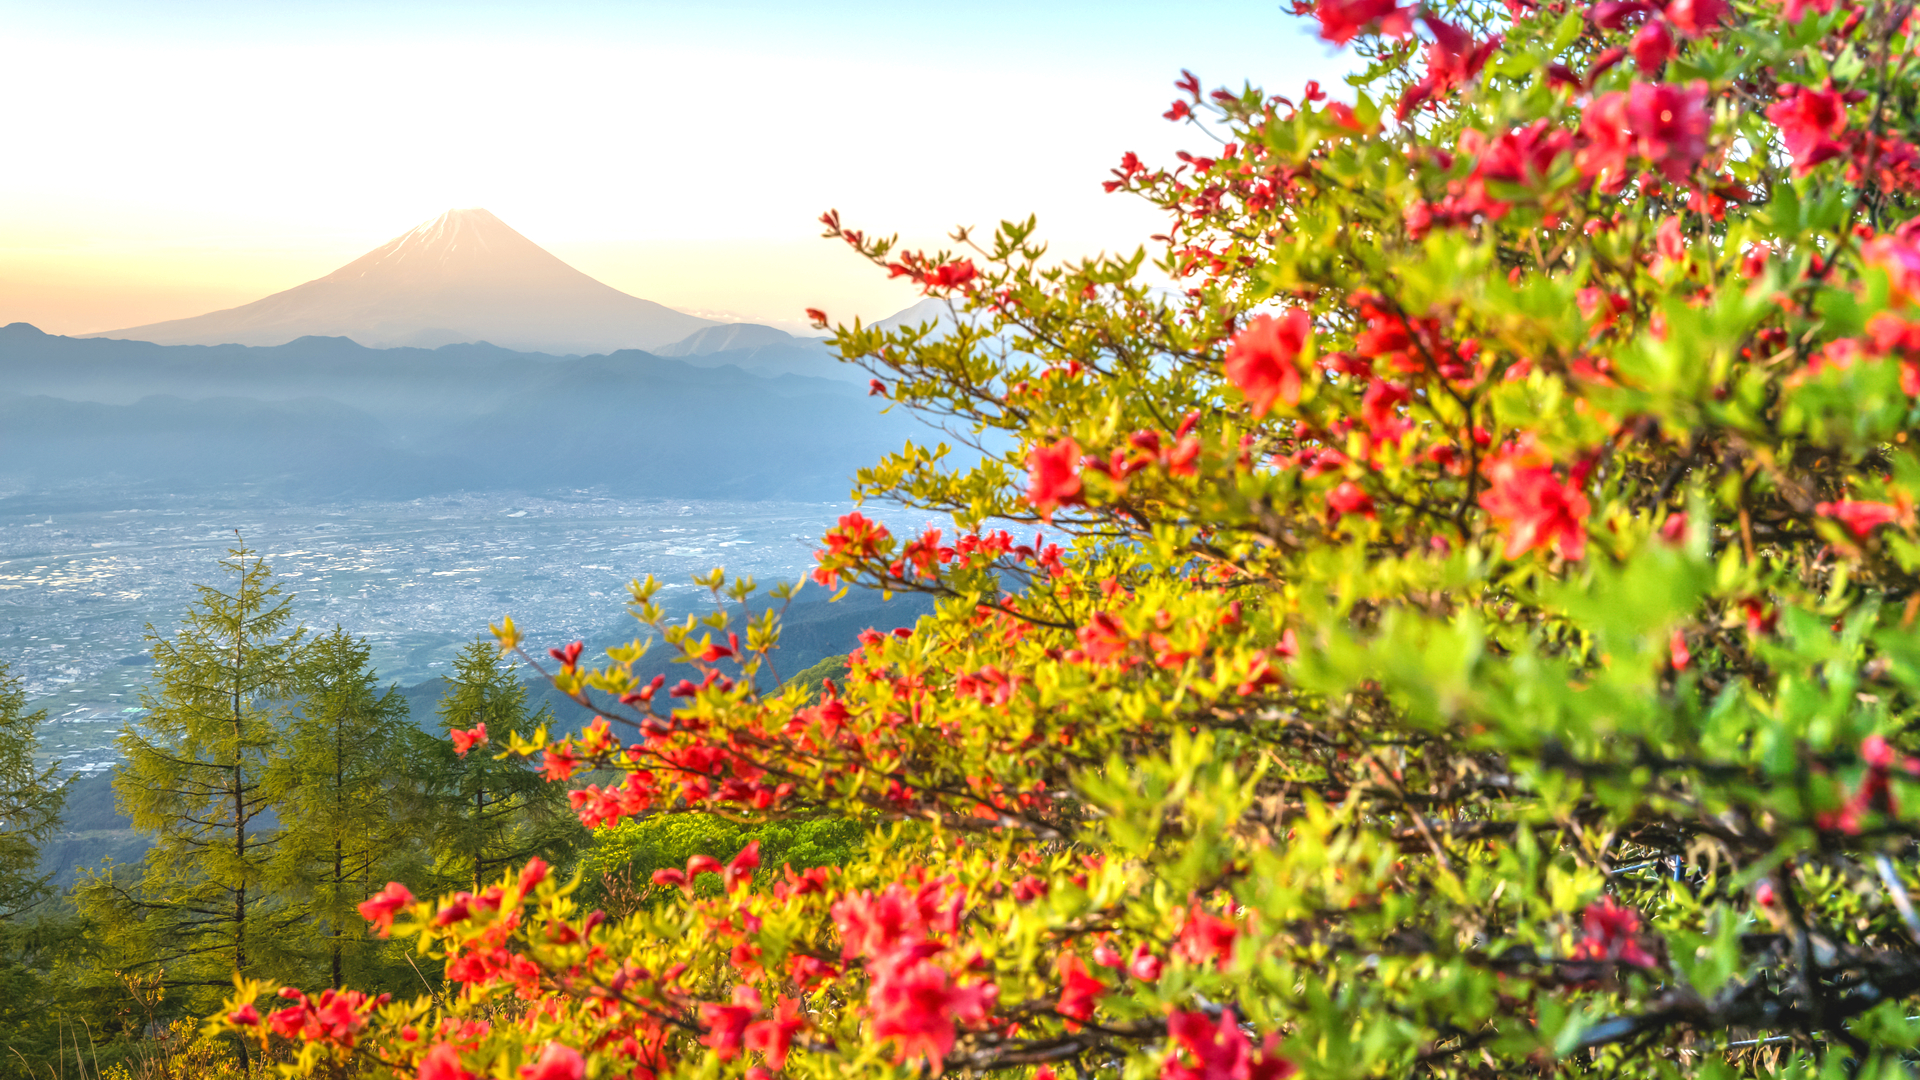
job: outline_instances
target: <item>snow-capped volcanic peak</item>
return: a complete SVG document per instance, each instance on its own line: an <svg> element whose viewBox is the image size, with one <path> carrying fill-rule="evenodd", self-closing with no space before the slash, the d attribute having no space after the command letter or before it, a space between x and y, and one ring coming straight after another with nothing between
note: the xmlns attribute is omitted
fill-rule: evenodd
<svg viewBox="0 0 1920 1080"><path fill-rule="evenodd" d="M525 274L569 276L593 281L524 237L486 209L474 208L448 211L402 235L320 280L340 281L389 275L408 277L451 274L467 277L506 279Z"/></svg>
<svg viewBox="0 0 1920 1080"><path fill-rule="evenodd" d="M567 265L483 208L449 210L325 276L241 307L190 318L95 335L154 341L163 344L280 344L304 335L345 336L370 347L433 346L463 341L487 341L507 348L554 353L608 352L624 348L650 348L678 341L713 323L616 290Z"/></svg>

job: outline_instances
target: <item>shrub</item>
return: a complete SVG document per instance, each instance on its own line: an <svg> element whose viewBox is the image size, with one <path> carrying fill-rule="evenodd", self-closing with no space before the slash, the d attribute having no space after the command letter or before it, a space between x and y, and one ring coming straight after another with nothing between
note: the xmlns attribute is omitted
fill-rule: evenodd
<svg viewBox="0 0 1920 1080"><path fill-rule="evenodd" d="M622 695L633 729L520 745L555 775L618 766L625 780L573 796L588 824L701 810L756 820L825 813L895 823L891 842L838 869L751 874L757 849L677 871L724 886L603 921L535 866L479 895L371 904L369 915L443 957L462 992L443 1017L423 1003L353 1004L335 1026L302 1027L316 1056L360 1054L422 1077L967 1072L1195 1077L1548 1075L1671 1076L1782 1069L1891 1075L1920 1038L1904 1004L1920 987L1920 920L1911 904L1920 654L1914 396L1920 389L1920 227L1912 224L1914 48L1909 8L1801 0L1395 5L1394 0L1321 0L1308 6L1324 37L1358 51L1352 101L1180 84L1167 118L1217 132L1217 143L1166 168L1126 155L1108 183L1167 211L1155 280L1144 254L1050 264L1030 220L922 253L826 219L828 233L957 309L947 328L838 327L834 344L887 395L978 439L982 465L914 445L861 473L857 493L951 514L956 530L900 538L855 512L826 535L815 579L938 596L939 612L905 634L869 634L830 693L754 693L750 674L777 639L777 617L723 641L714 623L665 624L649 579L632 598L691 674L675 687L636 684L629 648L596 667L562 650L555 685ZM511 1021L486 1011L518 995L538 1003Z"/></svg>

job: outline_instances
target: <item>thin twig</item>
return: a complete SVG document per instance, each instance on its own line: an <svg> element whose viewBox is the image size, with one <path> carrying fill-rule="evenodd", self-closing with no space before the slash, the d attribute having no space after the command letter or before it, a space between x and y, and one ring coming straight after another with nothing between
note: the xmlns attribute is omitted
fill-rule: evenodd
<svg viewBox="0 0 1920 1080"><path fill-rule="evenodd" d="M1889 855L1883 853L1876 856L1875 863L1877 870L1906 926L1916 942L1920 942L1920 917Z"/></svg>

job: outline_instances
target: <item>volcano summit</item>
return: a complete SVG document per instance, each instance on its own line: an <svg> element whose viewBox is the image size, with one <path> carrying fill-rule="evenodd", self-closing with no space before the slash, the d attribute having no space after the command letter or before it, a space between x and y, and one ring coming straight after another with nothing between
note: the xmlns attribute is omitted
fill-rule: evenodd
<svg viewBox="0 0 1920 1080"><path fill-rule="evenodd" d="M451 210L326 276L237 308L88 336L131 339L167 344L276 346L307 335L347 337L368 348L427 347L482 341L513 350L563 355L611 352L623 348L647 349L679 341L714 323L614 289L569 266L483 209Z"/></svg>

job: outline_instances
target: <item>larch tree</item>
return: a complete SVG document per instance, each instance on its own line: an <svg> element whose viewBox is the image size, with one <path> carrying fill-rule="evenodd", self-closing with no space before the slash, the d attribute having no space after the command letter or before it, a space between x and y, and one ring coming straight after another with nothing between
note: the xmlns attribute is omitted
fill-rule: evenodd
<svg viewBox="0 0 1920 1080"><path fill-rule="evenodd" d="M125 954L147 956L144 967L162 970L169 987L219 987L280 957L284 937L263 932L272 899L264 887L278 831L267 776L277 746L292 723L303 672L305 628L291 627L291 607L259 553L240 545L220 563L228 578L223 585L198 585L198 599L171 637L148 629L155 664L153 685L141 694L146 716L118 740L125 761L113 780L118 804L134 826L155 838L136 880L111 871L82 885L82 908L101 921L108 939L136 936L141 940Z"/></svg>
<svg viewBox="0 0 1920 1080"><path fill-rule="evenodd" d="M265 773L267 794L281 826L268 868L268 886L306 913L296 932L304 951L324 960L331 986L339 987L347 974L362 974L355 964L373 944L355 907L389 879L416 870L419 845L402 797L408 771L408 705L397 689L380 690L368 644L339 627L312 640L305 650L299 705Z"/></svg>
<svg viewBox="0 0 1920 1080"><path fill-rule="evenodd" d="M45 709L27 712L25 694L19 679L10 675L7 666L0 663L0 924L15 919L47 898L52 874L40 869L39 849L58 828L70 778L59 779L57 765L37 765L38 727L46 722Z"/></svg>
<svg viewBox="0 0 1920 1080"><path fill-rule="evenodd" d="M445 737L428 740L424 748L426 787L434 810L433 849L441 877L479 889L485 878L534 854L568 848L581 831L566 810L565 794L517 757L497 758L497 749L526 738L553 721L550 709L530 710L526 689L513 665L502 663L498 648L489 640L470 642L454 660L454 671L436 711Z"/></svg>

